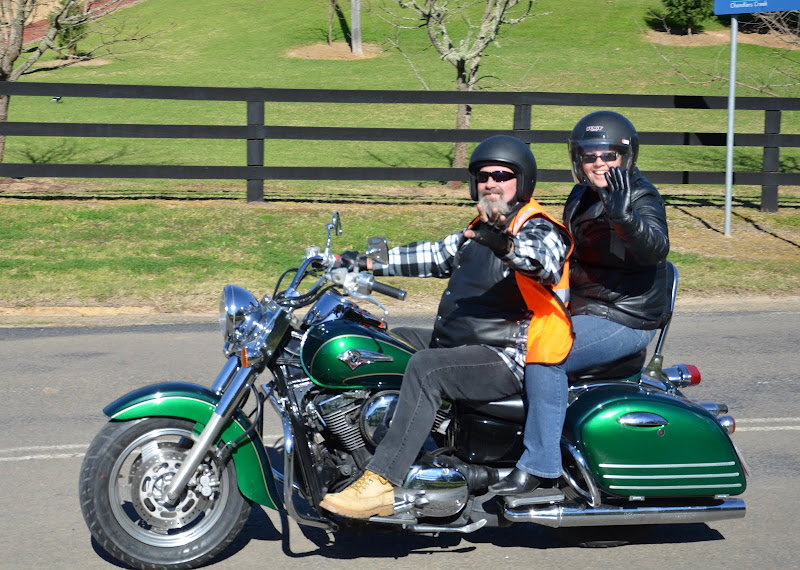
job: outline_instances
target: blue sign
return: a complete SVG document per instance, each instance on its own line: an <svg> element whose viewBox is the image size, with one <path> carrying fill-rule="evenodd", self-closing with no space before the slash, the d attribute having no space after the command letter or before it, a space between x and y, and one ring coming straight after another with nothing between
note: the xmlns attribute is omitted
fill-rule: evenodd
<svg viewBox="0 0 800 570"><path fill-rule="evenodd" d="M797 0L714 0L714 14L718 15L727 14L736 14L762 12L791 11L800 9L800 2Z"/></svg>

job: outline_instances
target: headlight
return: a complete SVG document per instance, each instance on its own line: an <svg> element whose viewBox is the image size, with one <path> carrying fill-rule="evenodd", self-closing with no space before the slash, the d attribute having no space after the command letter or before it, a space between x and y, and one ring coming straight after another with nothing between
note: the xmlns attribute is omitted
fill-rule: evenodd
<svg viewBox="0 0 800 570"><path fill-rule="evenodd" d="M253 294L239 286L227 285L223 290L220 302L220 324L225 342L224 351L227 356L246 350L246 360L250 366L255 366L265 357L271 357L279 345L284 335L291 325L293 315L265 296L264 302L260 304Z"/></svg>
<svg viewBox="0 0 800 570"><path fill-rule="evenodd" d="M248 336L255 323L260 317L260 305L256 297L244 288L233 285L225 285L220 300L220 311L219 320L222 333L227 344L236 344L241 346L247 343L241 341Z"/></svg>

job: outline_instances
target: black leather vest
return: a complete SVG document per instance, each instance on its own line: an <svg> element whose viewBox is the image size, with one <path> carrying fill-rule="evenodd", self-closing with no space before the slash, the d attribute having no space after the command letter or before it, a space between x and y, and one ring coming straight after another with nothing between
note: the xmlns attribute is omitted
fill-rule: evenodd
<svg viewBox="0 0 800 570"><path fill-rule="evenodd" d="M488 248L470 240L464 240L454 259L453 271L447 289L442 296L434 327L431 347L451 347L481 344L500 347L511 346L517 343L521 324L531 316L516 282L514 270L503 276L507 266Z"/></svg>

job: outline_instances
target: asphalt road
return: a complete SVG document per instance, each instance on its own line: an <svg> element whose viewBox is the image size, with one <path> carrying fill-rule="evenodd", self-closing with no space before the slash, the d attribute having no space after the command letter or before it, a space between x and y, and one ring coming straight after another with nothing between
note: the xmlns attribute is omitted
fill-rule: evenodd
<svg viewBox="0 0 800 570"><path fill-rule="evenodd" d="M733 439L745 455L753 474L744 496L748 515L743 519L705 524L658 526L628 545L610 549L583 549L572 546L560 531L522 524L503 529L483 529L470 535L410 536L405 535L331 536L316 529L302 529L273 512L256 508L239 539L212 568L306 567L415 568L424 565L475 567L510 565L517 567L652 568L799 568L795 544L799 525L800 493L796 484L800 475L800 399L796 358L800 347L800 311L778 311L678 313L673 321L665 351L668 365L680 361L696 364L703 374L703 383L686 394L697 399L727 403L738 424ZM2 390L0 465L3 492L0 496L0 568L48 567L94 569L115 566L93 542L81 516L77 498L78 473L84 451L105 420L100 410L116 397L145 384L171 379L210 385L222 363L221 338L215 322L174 325L97 327L0 328L0 386ZM393 324L424 324L399 318ZM279 435L276 421L266 431Z"/></svg>

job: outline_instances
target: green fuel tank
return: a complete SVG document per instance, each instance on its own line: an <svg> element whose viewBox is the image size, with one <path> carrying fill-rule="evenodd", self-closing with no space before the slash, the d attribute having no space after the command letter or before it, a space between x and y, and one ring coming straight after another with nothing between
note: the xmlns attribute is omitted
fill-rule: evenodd
<svg viewBox="0 0 800 570"><path fill-rule="evenodd" d="M386 329L371 321L361 322L344 319L338 319L311 327L304 335L300 352L303 369L312 381L322 387L348 389L399 389L409 359L416 349Z"/></svg>

